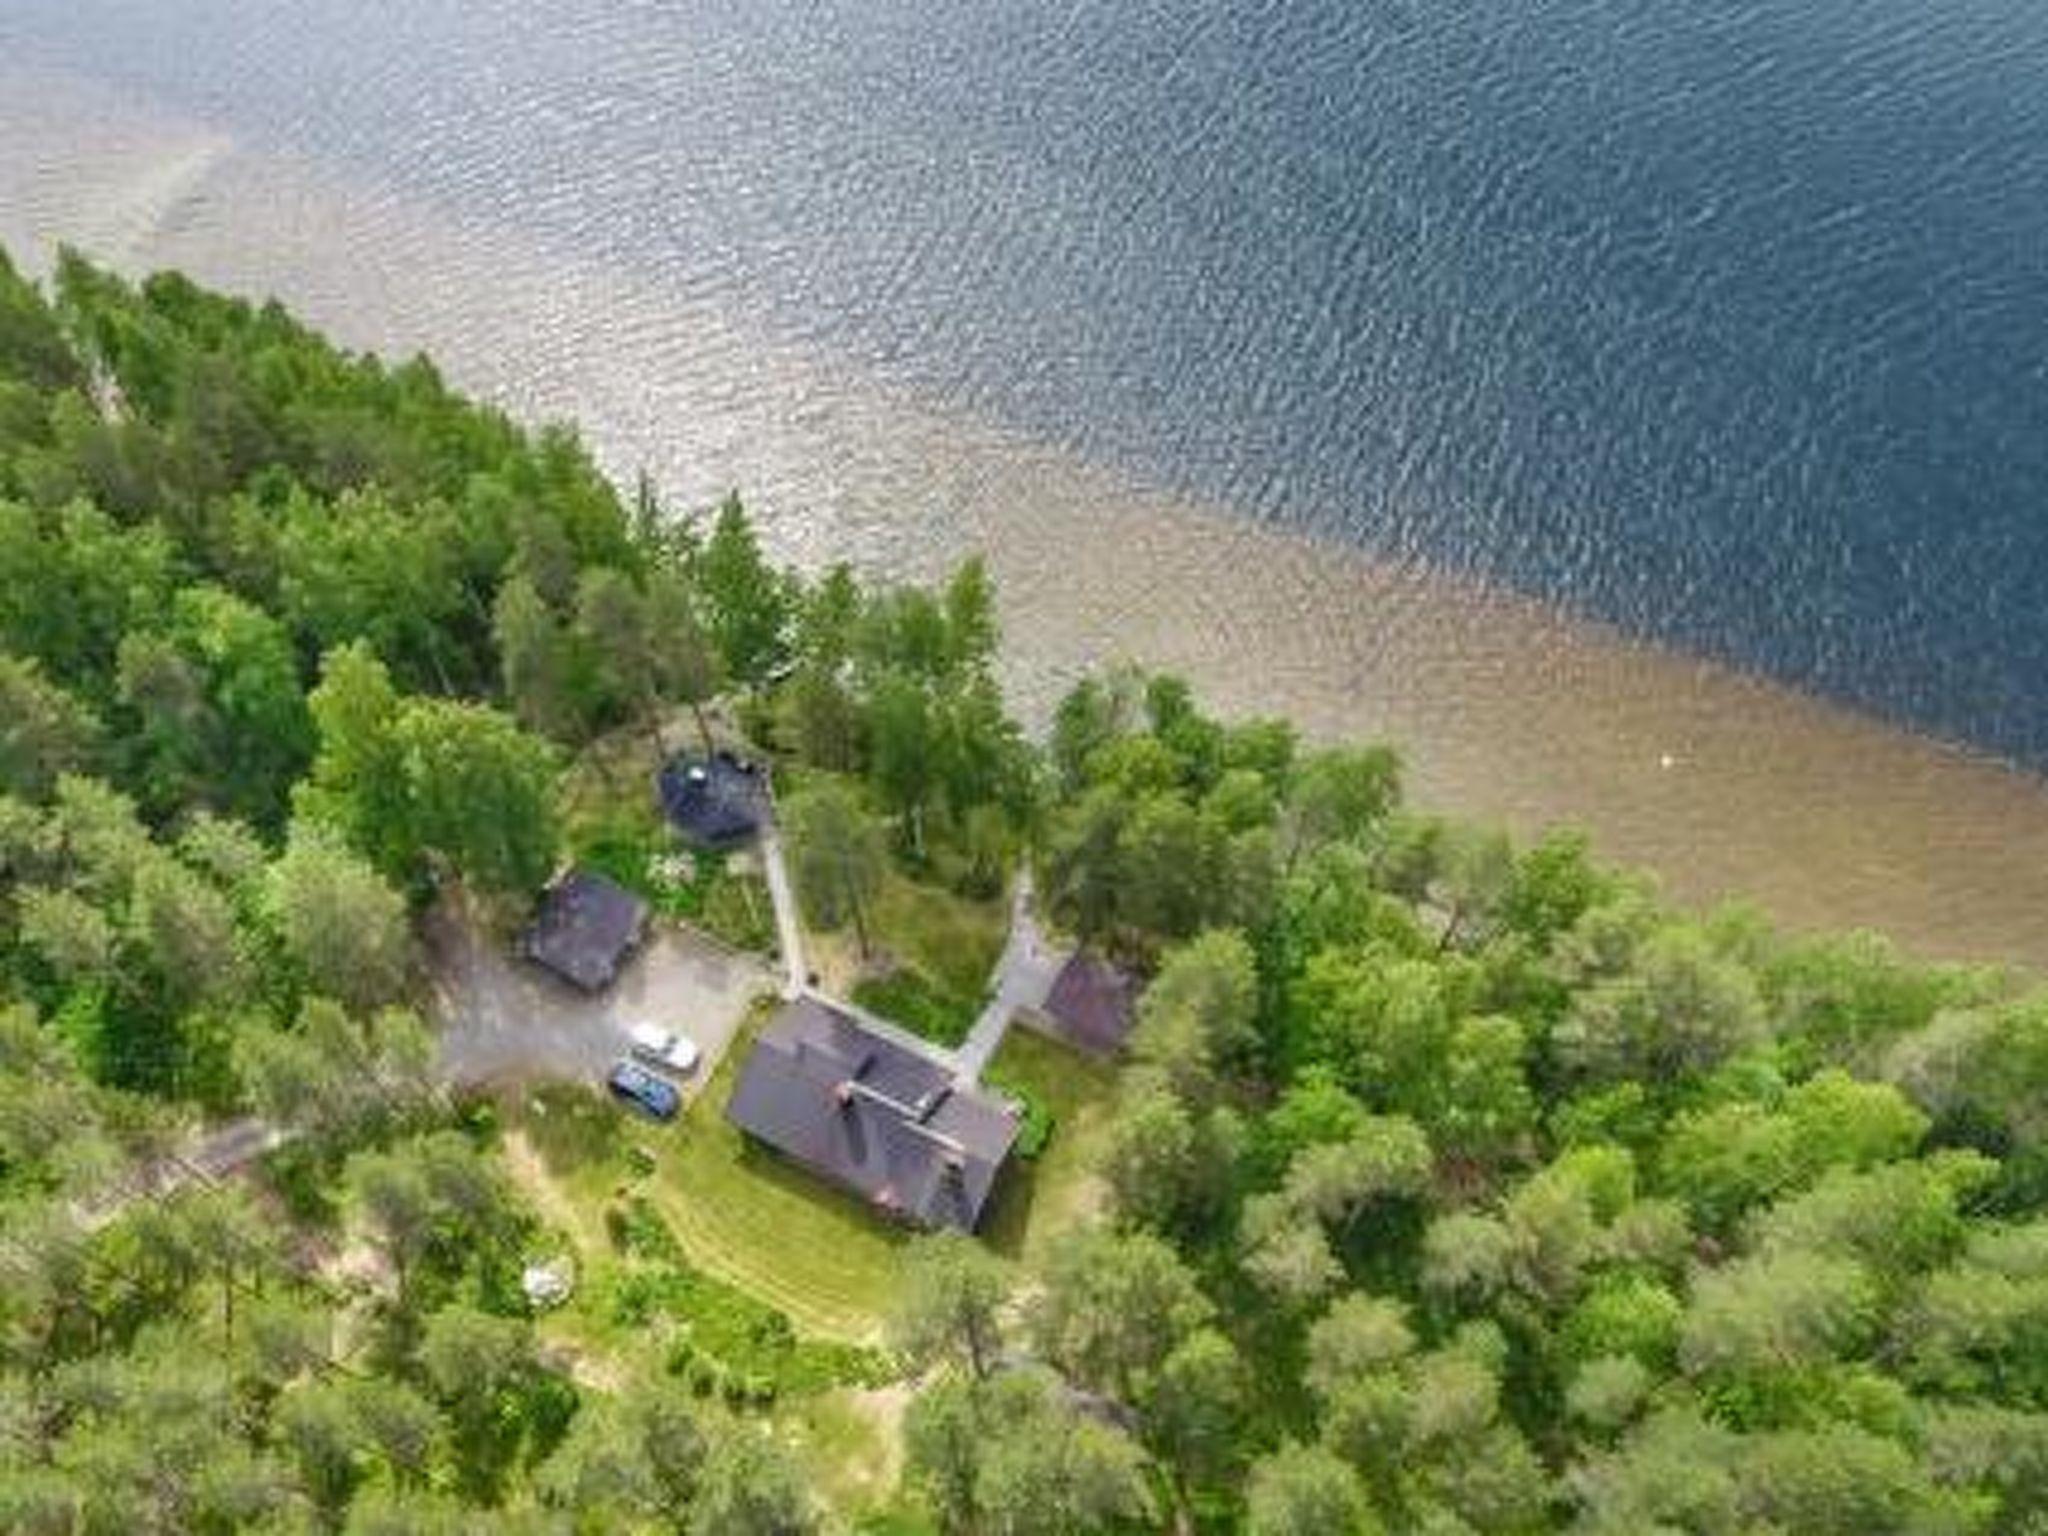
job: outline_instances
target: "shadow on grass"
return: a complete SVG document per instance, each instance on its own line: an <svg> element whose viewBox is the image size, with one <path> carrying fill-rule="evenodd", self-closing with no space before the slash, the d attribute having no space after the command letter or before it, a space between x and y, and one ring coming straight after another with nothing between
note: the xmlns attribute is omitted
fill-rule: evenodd
<svg viewBox="0 0 2048 1536"><path fill-rule="evenodd" d="M1021 1263L1026 1255L1026 1243L1033 1229L1032 1217L1041 1191L1040 1163L1012 1158L999 1176L980 1235L989 1248L1001 1256Z"/></svg>

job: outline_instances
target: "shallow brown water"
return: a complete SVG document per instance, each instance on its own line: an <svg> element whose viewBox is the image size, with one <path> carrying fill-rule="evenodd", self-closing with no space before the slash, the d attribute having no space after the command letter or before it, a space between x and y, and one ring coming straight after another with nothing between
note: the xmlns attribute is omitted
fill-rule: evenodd
<svg viewBox="0 0 2048 1536"><path fill-rule="evenodd" d="M1272 533L882 387L817 348L774 338L716 296L605 268L522 235L236 143L211 126L141 111L88 81L0 70L0 240L35 267L64 239L131 270L177 265L205 281L252 294L275 293L347 343L393 353L428 350L458 383L528 418L574 417L615 472L647 466L677 505L701 505L733 485L745 491L779 552L810 566L844 556L871 570L927 575L972 549L986 552L1003 591L1009 685L1035 718L1082 668L1119 655L1184 671L1227 711L1286 713L1318 736L1389 736L1406 750L1418 799L1527 829L1560 819L1588 826L1605 853L1652 867L1681 898L1749 894L1795 925L1875 926L1926 953L2037 962L2048 957L2048 784L1732 671L1630 642L1510 596L1378 563L1350 549Z"/></svg>

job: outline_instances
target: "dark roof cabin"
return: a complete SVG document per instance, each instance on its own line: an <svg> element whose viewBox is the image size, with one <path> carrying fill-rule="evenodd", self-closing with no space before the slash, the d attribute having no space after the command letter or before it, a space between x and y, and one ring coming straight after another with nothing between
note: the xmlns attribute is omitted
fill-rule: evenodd
<svg viewBox="0 0 2048 1536"><path fill-rule="evenodd" d="M956 1083L948 1068L868 1029L852 1016L809 995L787 1005L758 1038L727 1107L728 1119L747 1133L897 1218L925 1227L974 1231L1018 1132L1018 1113L1006 1102Z"/></svg>
<svg viewBox="0 0 2048 1536"><path fill-rule="evenodd" d="M576 870L557 880L545 893L538 916L526 935L526 956L584 991L597 991L613 983L627 958L643 938L649 909L639 897L600 875Z"/></svg>
<svg viewBox="0 0 2048 1536"><path fill-rule="evenodd" d="M687 841L706 849L731 849L757 836L766 815L766 788L760 766L721 749L706 758L676 757L661 770L656 783L664 811L672 825Z"/></svg>
<svg viewBox="0 0 2048 1536"><path fill-rule="evenodd" d="M1100 1056L1112 1056L1121 1050L1133 1026L1139 986L1134 976L1109 962L1084 950L1075 952L1062 966L1039 1013L1049 1032L1081 1049Z"/></svg>

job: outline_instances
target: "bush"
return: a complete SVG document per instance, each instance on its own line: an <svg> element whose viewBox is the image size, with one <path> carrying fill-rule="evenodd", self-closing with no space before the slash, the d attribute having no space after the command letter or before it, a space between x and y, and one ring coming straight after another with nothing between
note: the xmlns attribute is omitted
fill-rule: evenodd
<svg viewBox="0 0 2048 1536"><path fill-rule="evenodd" d="M1020 1103L1023 1110L1023 1117L1014 1151L1018 1157L1029 1160L1035 1159L1043 1153L1050 1141L1057 1124L1057 1117L1041 1096L1032 1089L997 1072L992 1071L984 1075L985 1085Z"/></svg>
<svg viewBox="0 0 2048 1536"><path fill-rule="evenodd" d="M682 1258L680 1246L664 1220L644 1196L634 1195L621 1206L608 1206L605 1215L606 1228L615 1249L628 1255L662 1263L679 1263Z"/></svg>
<svg viewBox="0 0 2048 1536"><path fill-rule="evenodd" d="M267 1154L262 1163L264 1175L294 1221L303 1225L331 1227L338 1223L340 1212L337 1200L338 1161L322 1155L310 1142L301 1141L288 1143Z"/></svg>
<svg viewBox="0 0 2048 1536"><path fill-rule="evenodd" d="M481 1152L493 1149L499 1144L502 1128L500 1112L495 1102L487 1097L477 1096L466 1099L458 1105L456 1126Z"/></svg>

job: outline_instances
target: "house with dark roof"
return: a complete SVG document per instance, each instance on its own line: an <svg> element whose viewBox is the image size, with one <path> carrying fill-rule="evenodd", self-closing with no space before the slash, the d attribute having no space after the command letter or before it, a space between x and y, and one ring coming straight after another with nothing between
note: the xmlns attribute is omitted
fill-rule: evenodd
<svg viewBox="0 0 2048 1536"><path fill-rule="evenodd" d="M1087 950L1078 950L1068 958L1055 976L1044 1003L1034 1010L1031 1022L1041 1030L1096 1056L1109 1057L1121 1052L1135 1021L1139 982L1132 974Z"/></svg>
<svg viewBox="0 0 2048 1536"><path fill-rule="evenodd" d="M840 1008L810 994L788 1003L759 1035L727 1106L727 1118L747 1134L865 1200L889 1217L923 1227L974 1231L1019 1131L1020 1113L1012 1104L956 1080L949 1068L905 1044L885 1037Z"/></svg>
<svg viewBox="0 0 2048 1536"><path fill-rule="evenodd" d="M544 894L538 914L525 939L526 957L582 990L594 992L610 985L645 935L649 908L638 896L599 874L578 870L558 878Z"/></svg>
<svg viewBox="0 0 2048 1536"><path fill-rule="evenodd" d="M657 777L657 791L668 820L685 840L702 849L725 850L743 845L759 834L768 812L767 787L761 765L721 749L705 757L678 756L663 767Z"/></svg>

